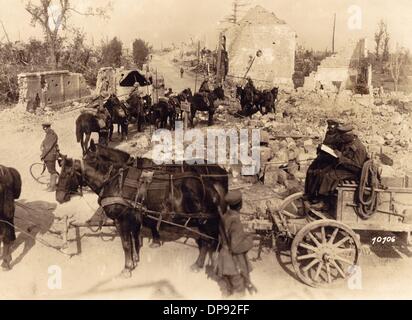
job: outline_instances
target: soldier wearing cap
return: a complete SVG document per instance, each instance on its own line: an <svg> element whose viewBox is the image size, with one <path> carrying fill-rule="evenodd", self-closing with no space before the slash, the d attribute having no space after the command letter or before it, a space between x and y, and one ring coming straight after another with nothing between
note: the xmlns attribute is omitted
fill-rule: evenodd
<svg viewBox="0 0 412 320"><path fill-rule="evenodd" d="M44 161L46 167L50 175L50 182L48 186L47 191L54 192L56 189L56 184L58 176L56 169L56 161L59 155L58 138L57 134L51 129L51 122L46 122L42 124L43 130L44 130L46 135L41 145L41 160Z"/></svg>
<svg viewBox="0 0 412 320"><path fill-rule="evenodd" d="M320 201L319 194L318 195L319 186L323 173L323 172L333 168L336 163L336 159L332 156L322 151L321 148L322 145L323 144L333 149L337 149L336 138L338 134L337 129L341 122L335 119L328 119L327 122L328 125L325 137L322 144L319 145L317 151L317 155L316 159L312 162L307 171L305 182L305 193L306 197L310 202L315 203Z"/></svg>
<svg viewBox="0 0 412 320"><path fill-rule="evenodd" d="M251 234L246 233L240 220L240 210L242 206L242 195L240 191L230 191L225 198L225 200L229 207L225 214L221 216L220 231L220 236L221 246L217 261L217 274L221 280L221 283L224 295L233 295L244 296L246 288L251 294L256 290L250 280L251 265L247 257L247 253L253 246L253 238Z"/></svg>
<svg viewBox="0 0 412 320"><path fill-rule="evenodd" d="M359 139L353 132L353 128L350 126L345 126L340 124L336 128L337 133L334 139L334 149L336 156L332 165L323 170L317 185L317 193L321 201L317 204L315 209L322 209L327 208L330 197L334 192L340 181L345 180L352 180L359 181L364 163L369 159L366 148Z"/></svg>

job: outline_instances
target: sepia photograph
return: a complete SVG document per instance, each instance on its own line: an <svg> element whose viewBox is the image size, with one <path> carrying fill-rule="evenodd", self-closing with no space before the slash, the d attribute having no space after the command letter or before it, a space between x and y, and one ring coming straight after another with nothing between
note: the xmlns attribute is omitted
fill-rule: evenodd
<svg viewBox="0 0 412 320"><path fill-rule="evenodd" d="M247 315L251 307L244 302L257 300L375 300L412 299L412 56L412 1L405 0L0 0L0 300L163 300L162 314L188 316L233 314ZM205 300L211 303L203 309L171 302ZM240 305L215 305L212 301L239 301Z"/></svg>

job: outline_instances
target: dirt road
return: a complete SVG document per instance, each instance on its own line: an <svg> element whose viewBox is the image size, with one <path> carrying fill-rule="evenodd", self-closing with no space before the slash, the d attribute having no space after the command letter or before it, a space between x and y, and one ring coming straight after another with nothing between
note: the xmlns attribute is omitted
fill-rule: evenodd
<svg viewBox="0 0 412 320"><path fill-rule="evenodd" d="M61 228L55 218L69 215L78 221L84 221L90 218L97 208L96 195L86 194L84 198L76 198L67 204L59 205L54 201L54 194L48 193L30 177L28 170L31 163L39 162L39 149L43 134L40 124L46 116L29 116L19 109L2 111L0 118L0 163L19 169L23 179L23 191L16 214L25 220L15 219L19 230L30 231L28 235L19 231L13 254L13 269L9 272L0 272L0 297L4 299L58 299L63 298L84 299L89 298L112 299L221 299L219 287L215 281L207 278L206 273L192 273L189 268L196 258L197 250L192 240L185 244L181 241L167 244L158 249L150 249L146 240L141 252L141 262L130 279L122 279L118 277L123 265L123 254L119 238L111 236L113 230L107 229L103 235L87 229L82 231L81 248L76 243L74 229L70 233L70 253L76 253L79 248L82 253L69 257L43 244L41 240L57 246L62 241L47 230ZM345 284L334 290L308 288L293 277L290 264L281 265L274 251L264 251L263 260L253 262L252 278L259 292L254 298L263 299L308 299L383 298L390 297L411 298L411 265L410 252L389 249L380 257L375 254L368 255L362 259L362 290L350 290ZM79 159L81 154L79 145L75 142L74 123L79 111L67 109L49 116L58 135L61 152ZM181 80L177 67L162 57L154 57L153 62L164 75L167 87L171 87L176 91L195 84L188 74ZM139 136L135 134L128 143L132 145ZM54 279L61 275L61 287ZM256 249L249 256L256 256ZM287 260L287 256L279 260Z"/></svg>

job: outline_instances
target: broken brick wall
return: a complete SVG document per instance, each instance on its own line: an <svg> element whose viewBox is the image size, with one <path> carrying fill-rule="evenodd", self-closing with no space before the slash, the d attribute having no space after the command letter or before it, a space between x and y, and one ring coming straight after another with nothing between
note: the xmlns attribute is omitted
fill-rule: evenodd
<svg viewBox="0 0 412 320"><path fill-rule="evenodd" d="M91 95L90 91L86 84L82 74L76 73L71 73L68 71L64 70L62 71L53 71L33 73L24 73L18 75L19 91L19 104L24 105L26 110L31 112L36 110L38 108L55 108L60 106L67 102L74 101Z"/></svg>
<svg viewBox="0 0 412 320"><path fill-rule="evenodd" d="M362 61L367 58L367 43L365 38L358 41L349 43L343 49L329 57L323 59L316 72L312 72L309 76L305 78L304 88L310 90L321 88L334 91L341 90L354 90L359 82L363 79L360 77L364 77L365 86L370 86L371 82L371 74L369 66L366 66L366 70L363 69Z"/></svg>

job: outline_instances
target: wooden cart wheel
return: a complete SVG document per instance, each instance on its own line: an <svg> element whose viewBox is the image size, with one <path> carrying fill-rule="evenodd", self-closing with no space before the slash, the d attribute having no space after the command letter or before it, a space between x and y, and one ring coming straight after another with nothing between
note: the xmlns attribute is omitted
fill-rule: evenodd
<svg viewBox="0 0 412 320"><path fill-rule="evenodd" d="M304 209L303 192L300 192L293 194L285 198L281 204L278 209L279 213L283 214L288 219L300 218L304 217Z"/></svg>
<svg viewBox="0 0 412 320"><path fill-rule="evenodd" d="M306 284L314 287L323 286L330 286L348 278L353 267L357 265L359 261L360 243L356 234L347 226L339 222L332 220L319 220L310 223L301 229L296 235L292 243L291 252L292 263L298 277Z"/></svg>

